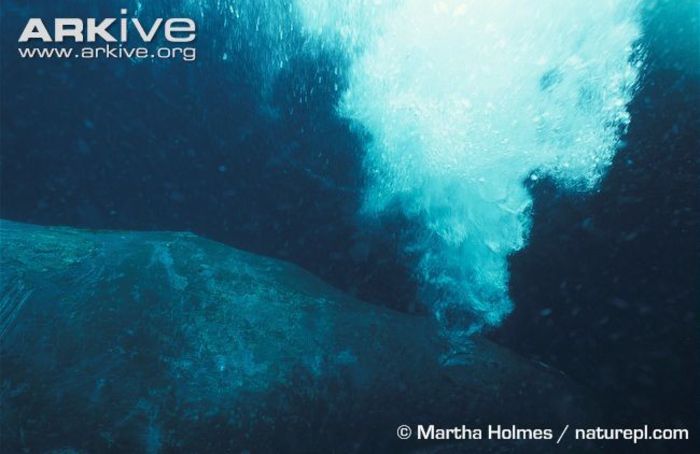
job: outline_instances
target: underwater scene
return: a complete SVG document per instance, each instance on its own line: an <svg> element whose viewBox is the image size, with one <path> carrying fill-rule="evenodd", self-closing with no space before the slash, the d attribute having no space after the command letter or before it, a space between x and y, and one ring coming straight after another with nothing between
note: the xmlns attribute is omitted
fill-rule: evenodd
<svg viewBox="0 0 700 454"><path fill-rule="evenodd" d="M700 0L2 0L0 18L0 453L698 453L700 444Z"/></svg>

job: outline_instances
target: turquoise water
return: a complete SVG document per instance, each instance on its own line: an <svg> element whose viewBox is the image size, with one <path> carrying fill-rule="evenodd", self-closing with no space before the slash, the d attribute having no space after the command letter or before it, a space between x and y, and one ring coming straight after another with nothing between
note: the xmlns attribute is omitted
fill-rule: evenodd
<svg viewBox="0 0 700 454"><path fill-rule="evenodd" d="M454 354L486 336L525 358L528 364L544 364L587 389L606 413L605 424L621 427L645 424L686 427L697 423L698 342L697 317L700 265L700 154L700 4L697 0L568 2L368 0L339 2L327 0L235 0L18 2L2 3L0 217L14 221L107 230L188 231L232 247L294 263L381 313L386 308L435 326L440 335L427 339L408 329L392 343L397 369L409 366L400 359L407 346L449 341ZM122 7L147 25L159 17L189 16L197 23L196 61L176 59L22 59L16 41L28 17L116 17ZM36 293L10 279L3 300L13 321L18 308L36 307ZM453 388L438 377L413 397L418 401ZM33 359L4 349L0 359L33 368ZM168 444L168 434L148 425L152 450ZM348 328L339 321L309 325L328 336ZM177 272L168 282L186 298L194 298ZM648 447L655 452L682 452L684 446L665 444ZM118 332L129 323L121 320L91 334ZM37 333L28 332L25 344L41 354ZM347 378L361 382L366 372L353 366ZM62 387L47 380L46 395L61 395ZM133 347L157 354L148 338ZM387 416L381 413L364 421L363 430ZM95 348L122 342L103 336ZM395 398L384 397L376 408L390 408ZM173 265L164 251L155 262ZM374 340L362 327L350 331ZM338 419L328 429L344 433ZM154 410L142 407L150 425ZM342 354L347 364L358 354ZM306 358L313 368L324 361Z"/></svg>

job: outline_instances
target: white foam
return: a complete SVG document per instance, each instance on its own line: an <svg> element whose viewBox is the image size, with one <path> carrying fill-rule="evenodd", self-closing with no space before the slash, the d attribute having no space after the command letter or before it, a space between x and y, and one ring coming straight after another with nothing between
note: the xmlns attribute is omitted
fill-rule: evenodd
<svg viewBox="0 0 700 454"><path fill-rule="evenodd" d="M634 45L640 36L637 0L609 0L602 2L543 0L532 2L512 0L491 1L361 0L353 1L297 0L305 32L324 46L340 46L350 57L349 84L338 109L372 134L364 166L372 181L363 209L368 216L378 214L397 203L405 213L424 226L424 234L407 246L421 257L418 267L424 298L450 335L460 337L499 323L511 310L508 289L507 256L524 247L530 226L531 197L522 182L533 175L549 175L571 189L592 189L610 164L621 132L630 120L626 107L633 94L639 67Z"/></svg>

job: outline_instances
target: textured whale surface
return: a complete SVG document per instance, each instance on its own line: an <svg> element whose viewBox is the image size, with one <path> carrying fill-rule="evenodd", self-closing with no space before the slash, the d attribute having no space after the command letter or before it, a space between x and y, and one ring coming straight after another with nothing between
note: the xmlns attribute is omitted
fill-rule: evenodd
<svg viewBox="0 0 700 454"><path fill-rule="evenodd" d="M397 426L419 416L429 421L468 420L482 418L538 426L566 414L567 421L588 421L596 411L575 384L561 374L520 357L482 338L475 338L468 354L469 365L446 365L438 360L445 341L436 337L432 321L364 303L334 289L295 265L237 250L188 233L99 231L29 225L0 220L0 359L3 365L3 410L0 415L4 452L244 452L255 446L255 452L327 452L330 445L342 452L402 452L406 445L394 435ZM477 446L475 452L493 452L489 442ZM532 413L534 405L546 411Z"/></svg>

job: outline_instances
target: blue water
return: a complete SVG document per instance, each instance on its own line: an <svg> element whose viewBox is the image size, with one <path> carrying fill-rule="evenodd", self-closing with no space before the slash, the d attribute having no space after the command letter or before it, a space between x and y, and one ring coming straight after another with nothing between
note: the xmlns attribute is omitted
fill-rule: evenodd
<svg viewBox="0 0 700 454"><path fill-rule="evenodd" d="M240 248L293 261L338 287L372 303L435 318L457 346L479 331L525 355L558 367L599 395L618 421L697 422L697 309L700 268L699 150L700 58L698 3L692 0L651 2L614 0L600 3L543 1L526 6L518 2L407 1L130 1L22 2L12 0L2 3L2 112L0 217L34 223L116 229L189 230ZM113 16L122 6L145 20L163 16L192 16L198 23L197 61L20 61L15 41L28 16Z"/></svg>
<svg viewBox="0 0 700 454"><path fill-rule="evenodd" d="M416 267L423 303L429 306L451 336L471 335L486 326L497 326L513 309L508 293L508 256L526 246L532 200L523 182L550 176L567 188L592 190L611 161L629 119L626 107L634 92L643 52L640 43L640 5L633 1L611 2L592 10L586 1L562 7L561 2L542 2L525 9L516 2L498 2L490 6L475 2L351 2L339 8L336 2L301 2L304 29L323 45L336 45L350 56L349 81L338 105L339 112L371 135L363 165L369 181L363 204L364 214L372 216L398 207L423 230L404 245L418 256Z"/></svg>

